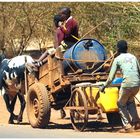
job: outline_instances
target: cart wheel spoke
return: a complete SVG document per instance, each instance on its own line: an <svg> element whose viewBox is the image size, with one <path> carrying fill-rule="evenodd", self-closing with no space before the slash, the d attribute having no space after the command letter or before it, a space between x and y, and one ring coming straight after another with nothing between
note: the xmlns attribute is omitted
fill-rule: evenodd
<svg viewBox="0 0 140 140"><path fill-rule="evenodd" d="M70 110L70 116L72 124L72 125L75 130L82 131L84 130L88 121L88 116L87 103L86 98L84 93L81 89L77 88L72 92L71 102L70 100L70 106L76 107L80 107L84 109L80 110L81 109Z"/></svg>

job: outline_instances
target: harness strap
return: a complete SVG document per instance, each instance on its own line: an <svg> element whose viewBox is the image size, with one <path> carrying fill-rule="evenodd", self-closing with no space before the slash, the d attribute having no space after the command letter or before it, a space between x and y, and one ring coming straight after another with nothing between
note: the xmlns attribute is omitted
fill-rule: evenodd
<svg viewBox="0 0 140 140"><path fill-rule="evenodd" d="M66 61L68 65L75 74L75 71L67 60Z"/></svg>

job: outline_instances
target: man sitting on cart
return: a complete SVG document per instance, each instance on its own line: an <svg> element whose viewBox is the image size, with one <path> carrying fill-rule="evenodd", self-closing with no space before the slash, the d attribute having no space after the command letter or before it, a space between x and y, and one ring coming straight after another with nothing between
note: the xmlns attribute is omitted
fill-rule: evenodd
<svg viewBox="0 0 140 140"><path fill-rule="evenodd" d="M63 52L64 54L64 52L78 41L78 25L75 19L71 16L71 12L70 8L66 7L62 7L64 8L60 8L59 14L54 16L54 24L56 28L55 32L55 36L54 41L55 39L54 48L49 49L44 52L38 60L37 60L35 65L38 66L40 66L47 62L47 57L49 54L52 55L56 52L56 49L60 48L61 52Z"/></svg>
<svg viewBox="0 0 140 140"><path fill-rule="evenodd" d="M54 24L56 28L55 32L55 36L54 41L55 39L54 47L47 50L43 53L39 59L35 62L35 66L39 67L40 66L47 62L48 60L47 56L50 55L54 55L57 49L60 49L63 54L64 52L78 41L78 25L75 19L71 16L71 12L70 8L66 7L62 7L64 8L60 8L59 14L54 16ZM61 111L61 118L64 118L66 115L65 111L62 108Z"/></svg>

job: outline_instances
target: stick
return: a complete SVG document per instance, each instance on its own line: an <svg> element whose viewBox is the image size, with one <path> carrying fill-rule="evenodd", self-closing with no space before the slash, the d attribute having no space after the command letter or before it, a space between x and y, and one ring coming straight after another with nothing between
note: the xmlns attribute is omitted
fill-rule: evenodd
<svg viewBox="0 0 140 140"><path fill-rule="evenodd" d="M27 96L27 90L28 92L27 85L27 67L26 69L27 59L25 55L25 68L24 72L25 82L25 93Z"/></svg>
<svg viewBox="0 0 140 140"><path fill-rule="evenodd" d="M86 34L81 37L81 39L82 39L92 31L94 30L102 24L106 22L107 19L104 20L97 25L86 33Z"/></svg>
<svg viewBox="0 0 140 140"><path fill-rule="evenodd" d="M93 74L102 68L103 66L104 65L110 60L118 53L116 51L113 56L109 57L102 65L92 72L92 74Z"/></svg>
<svg viewBox="0 0 140 140"><path fill-rule="evenodd" d="M77 36L72 35L70 35L78 41L82 39L92 31L94 30L99 26L107 21L107 19L104 20L94 27L90 30L84 35L80 38L75 37Z"/></svg>
<svg viewBox="0 0 140 140"><path fill-rule="evenodd" d="M136 96L134 96L135 98L139 103L140 105L140 102Z"/></svg>

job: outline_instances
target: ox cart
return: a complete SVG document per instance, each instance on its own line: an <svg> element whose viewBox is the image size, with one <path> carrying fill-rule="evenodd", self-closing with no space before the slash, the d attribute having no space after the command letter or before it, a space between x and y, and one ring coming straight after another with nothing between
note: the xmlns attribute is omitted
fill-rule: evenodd
<svg viewBox="0 0 140 140"><path fill-rule="evenodd" d="M74 61L63 57L62 53L58 50L54 56L48 56L48 62L44 64L44 65L40 67L38 72L34 74L28 74L26 78L27 106L27 115L30 123L32 127L37 128L45 128L49 124L51 113L51 108L58 110L63 108L70 110L70 117L72 125L75 130L83 131L86 127L88 120L88 114L97 114L101 111L107 113L107 117L110 122L115 122L111 120L118 117L119 119L117 105L113 105L113 108L106 109L102 106L108 106L102 104L101 105L101 100L107 99L114 97L117 101L118 93L118 86L108 88L108 94L98 93L99 89L100 81L105 81L109 74L105 71L95 71L103 65L103 61L98 67L93 69L88 72L80 69L75 70L72 66L68 61ZM64 61L67 61L71 70L66 74L64 70ZM92 60L90 63L86 63L86 65L91 67L91 62L96 60ZM109 97L101 97L106 95ZM109 104L104 101L102 103ZM113 92L111 95L109 92ZM84 58L84 63L86 62ZM75 60L76 62L79 60ZM118 120L114 121L117 122ZM93 41L95 40L90 40ZM88 44L89 46L89 41ZM81 60L80 61L81 64Z"/></svg>

